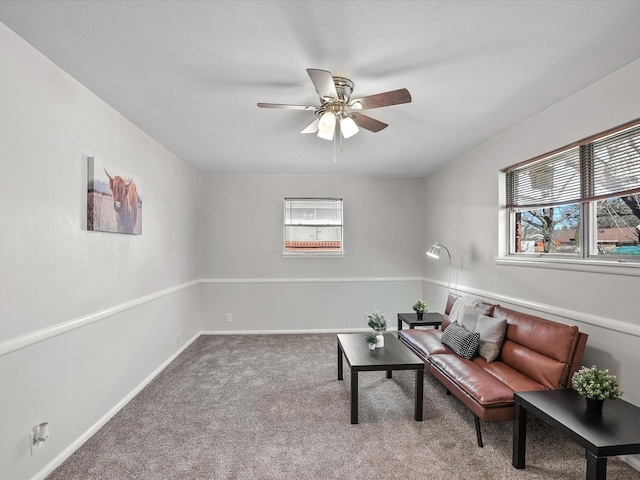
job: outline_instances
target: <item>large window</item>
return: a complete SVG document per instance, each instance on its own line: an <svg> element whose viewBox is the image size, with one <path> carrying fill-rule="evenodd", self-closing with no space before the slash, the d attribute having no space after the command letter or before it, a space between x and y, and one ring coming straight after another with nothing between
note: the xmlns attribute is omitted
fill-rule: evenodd
<svg viewBox="0 0 640 480"><path fill-rule="evenodd" d="M343 254L343 199L323 198L285 198L284 215L285 240L284 249L285 253L296 253L305 255L322 254Z"/></svg>
<svg viewBox="0 0 640 480"><path fill-rule="evenodd" d="M591 258L634 261L640 261L640 120L589 138L570 146L506 169L506 202L510 219L509 238L510 254L521 256L551 256L587 259Z"/></svg>

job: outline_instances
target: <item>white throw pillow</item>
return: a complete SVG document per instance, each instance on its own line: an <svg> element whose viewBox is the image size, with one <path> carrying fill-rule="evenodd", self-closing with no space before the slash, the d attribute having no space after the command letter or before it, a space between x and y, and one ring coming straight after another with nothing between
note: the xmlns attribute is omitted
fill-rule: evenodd
<svg viewBox="0 0 640 480"><path fill-rule="evenodd" d="M506 319L499 320L489 316L483 315L478 315L475 327L475 332L480 334L480 338L478 354L488 362L492 362L498 357L504 337L506 331L507 323Z"/></svg>

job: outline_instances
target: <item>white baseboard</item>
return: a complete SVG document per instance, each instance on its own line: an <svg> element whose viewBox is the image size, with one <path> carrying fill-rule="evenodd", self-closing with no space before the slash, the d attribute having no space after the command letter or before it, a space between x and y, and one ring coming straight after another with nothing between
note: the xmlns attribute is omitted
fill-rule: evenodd
<svg viewBox="0 0 640 480"><path fill-rule="evenodd" d="M618 457L620 460L626 463L630 466L636 470L640 471L640 459L638 455L630 455L626 456L622 456Z"/></svg>
<svg viewBox="0 0 640 480"><path fill-rule="evenodd" d="M288 334L327 334L350 333L359 333L370 332L372 329L364 327L364 328L327 329L306 329L302 330L298 329L294 330L216 330L202 331L200 335L265 335ZM397 331L397 327L387 327L387 332Z"/></svg>

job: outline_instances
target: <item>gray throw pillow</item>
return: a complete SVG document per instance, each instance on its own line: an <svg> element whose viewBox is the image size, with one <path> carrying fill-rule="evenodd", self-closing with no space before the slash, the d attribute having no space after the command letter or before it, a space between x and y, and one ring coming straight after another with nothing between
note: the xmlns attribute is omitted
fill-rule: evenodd
<svg viewBox="0 0 640 480"><path fill-rule="evenodd" d="M475 331L477 322L480 315L486 314L486 308L481 306L475 307L470 305L466 305L461 308L459 315L460 317L458 323L467 330L471 332Z"/></svg>
<svg viewBox="0 0 640 480"><path fill-rule="evenodd" d="M476 324L475 332L480 334L480 343L478 351L479 355L484 358L487 362L492 362L498 357L504 337L506 331L507 323L506 319L499 320L489 316L480 315Z"/></svg>
<svg viewBox="0 0 640 480"><path fill-rule="evenodd" d="M480 337L480 333L471 332L454 322L447 327L444 331L441 338L442 343L449 346L455 353L466 359L471 359L477 351L479 345Z"/></svg>

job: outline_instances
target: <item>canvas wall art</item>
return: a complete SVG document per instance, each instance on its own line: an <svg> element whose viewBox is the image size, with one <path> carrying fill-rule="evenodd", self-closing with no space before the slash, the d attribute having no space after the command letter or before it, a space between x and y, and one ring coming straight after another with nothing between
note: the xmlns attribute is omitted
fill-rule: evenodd
<svg viewBox="0 0 640 480"><path fill-rule="evenodd" d="M129 173L115 166L101 162L93 157L88 157L87 217L87 230L140 235L142 232L142 199L139 180Z"/></svg>

